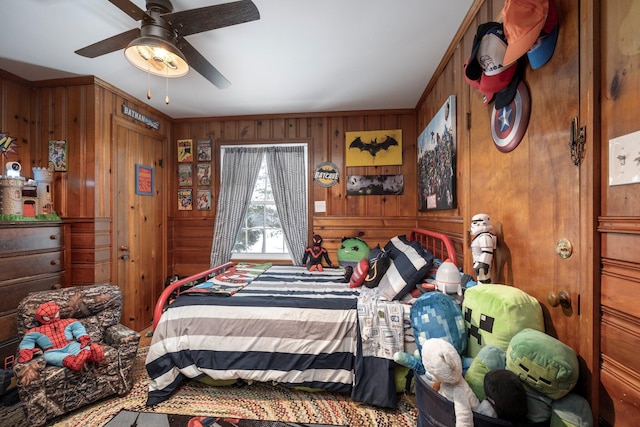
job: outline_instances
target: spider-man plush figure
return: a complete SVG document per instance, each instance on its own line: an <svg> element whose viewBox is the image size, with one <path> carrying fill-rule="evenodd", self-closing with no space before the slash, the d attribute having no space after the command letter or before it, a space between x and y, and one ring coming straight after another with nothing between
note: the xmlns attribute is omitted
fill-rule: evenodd
<svg viewBox="0 0 640 427"><path fill-rule="evenodd" d="M74 318L60 319L60 308L55 302L47 302L37 307L36 316L41 325L28 330L19 346L18 362L23 363L32 359L39 347L44 351L44 358L46 362L52 365L70 368L75 371L80 371L86 362L100 362L104 357L104 351L99 344L90 342L90 337L81 323Z"/></svg>
<svg viewBox="0 0 640 427"><path fill-rule="evenodd" d="M321 236L317 234L313 236L312 242L312 246L305 248L304 255L302 261L303 266L306 266L309 271L313 271L317 269L319 271L323 271L322 261L324 260L329 267L332 267L332 263L329 258L327 250L321 246L323 240Z"/></svg>

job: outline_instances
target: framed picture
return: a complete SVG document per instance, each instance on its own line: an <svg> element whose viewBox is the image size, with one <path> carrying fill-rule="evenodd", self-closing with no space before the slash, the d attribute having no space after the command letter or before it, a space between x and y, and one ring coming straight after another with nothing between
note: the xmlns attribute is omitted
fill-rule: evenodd
<svg viewBox="0 0 640 427"><path fill-rule="evenodd" d="M135 165L136 169L136 194L141 195L149 196L153 196L154 182L154 168L138 164Z"/></svg>
<svg viewBox="0 0 640 427"><path fill-rule="evenodd" d="M178 162L193 162L193 145L191 139L181 139L177 141L178 146L177 148L178 158Z"/></svg>
<svg viewBox="0 0 640 427"><path fill-rule="evenodd" d="M49 142L49 153L48 166L50 170L57 171L67 171L67 140L54 140Z"/></svg>
<svg viewBox="0 0 640 427"><path fill-rule="evenodd" d="M347 176L347 182L346 186L347 192L347 196L370 195L402 195L404 187L403 174L397 175L357 175Z"/></svg>
<svg viewBox="0 0 640 427"><path fill-rule="evenodd" d="M178 186L191 186L193 183L193 177L192 164L188 163L182 163L178 165Z"/></svg>
<svg viewBox="0 0 640 427"><path fill-rule="evenodd" d="M193 193L191 188L186 189L178 189L178 210L193 210Z"/></svg>
<svg viewBox="0 0 640 427"><path fill-rule="evenodd" d="M210 189L197 189L197 193L196 204L197 210L211 210L211 202L212 194Z"/></svg>
<svg viewBox="0 0 640 427"><path fill-rule="evenodd" d="M397 129L393 130L368 131L350 132L345 132L346 144L346 152L345 163L346 167L365 166L396 165L402 165L402 129Z"/></svg>
<svg viewBox="0 0 640 427"><path fill-rule="evenodd" d="M208 140L198 140L196 145L197 153L197 161L212 161L212 142L209 138Z"/></svg>
<svg viewBox="0 0 640 427"><path fill-rule="evenodd" d="M211 185L212 181L211 176L211 163L197 163L197 185L202 186L207 186Z"/></svg>
<svg viewBox="0 0 640 427"><path fill-rule="evenodd" d="M418 203L419 211L453 209L456 205L456 95L451 95L418 137Z"/></svg>

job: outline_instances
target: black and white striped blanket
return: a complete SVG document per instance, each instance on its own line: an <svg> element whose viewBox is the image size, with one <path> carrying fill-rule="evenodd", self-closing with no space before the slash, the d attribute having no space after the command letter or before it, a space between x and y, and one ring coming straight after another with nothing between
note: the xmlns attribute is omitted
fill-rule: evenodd
<svg viewBox="0 0 640 427"><path fill-rule="evenodd" d="M146 362L150 380L147 405L153 405L166 399L185 378L199 378L205 375L215 380L228 380L239 379L323 389L350 394L354 400L385 407L396 407L396 399L392 359L371 356L364 357L358 315L359 290L351 288L343 281L343 271L336 269L310 272L301 267L273 266L230 297L212 293L186 293L175 300L162 315L154 332Z"/></svg>

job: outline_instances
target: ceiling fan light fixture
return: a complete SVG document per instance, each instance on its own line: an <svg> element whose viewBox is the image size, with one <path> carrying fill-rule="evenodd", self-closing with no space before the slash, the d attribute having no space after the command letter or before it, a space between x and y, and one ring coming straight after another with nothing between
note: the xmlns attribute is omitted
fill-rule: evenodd
<svg viewBox="0 0 640 427"><path fill-rule="evenodd" d="M145 36L133 40L124 51L126 59L134 66L144 71L158 76L174 78L186 75L189 71L189 67L183 54L177 47L168 41L161 38L150 36Z"/></svg>

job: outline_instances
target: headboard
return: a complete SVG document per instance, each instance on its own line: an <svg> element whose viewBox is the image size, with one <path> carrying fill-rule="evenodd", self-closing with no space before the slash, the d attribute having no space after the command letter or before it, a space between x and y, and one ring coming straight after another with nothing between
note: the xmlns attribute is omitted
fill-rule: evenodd
<svg viewBox="0 0 640 427"><path fill-rule="evenodd" d="M443 261L447 259L451 261L457 266L459 266L454 245L449 236L442 233L418 228L413 228L409 237L410 241L418 241L421 245L432 253L438 258Z"/></svg>

